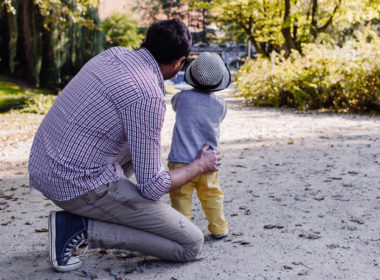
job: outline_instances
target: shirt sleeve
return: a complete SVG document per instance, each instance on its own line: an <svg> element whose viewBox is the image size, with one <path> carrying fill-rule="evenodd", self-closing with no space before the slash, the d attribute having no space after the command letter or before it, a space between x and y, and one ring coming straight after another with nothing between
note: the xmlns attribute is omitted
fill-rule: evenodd
<svg viewBox="0 0 380 280"><path fill-rule="evenodd" d="M224 99L220 100L222 101L223 111L221 119L221 121L223 121L226 115L227 111L227 104Z"/></svg>
<svg viewBox="0 0 380 280"><path fill-rule="evenodd" d="M171 179L167 171L164 170L161 157L161 131L163 124L166 107L165 101L161 98L157 97L143 99L129 106L126 115L126 135L130 149L132 158L132 162L137 181L137 187L143 196L148 199L157 200L162 196L167 193L171 185Z"/></svg>
<svg viewBox="0 0 380 280"><path fill-rule="evenodd" d="M171 104L174 111L176 112L177 105L177 101L180 93L176 93L172 98L171 100Z"/></svg>

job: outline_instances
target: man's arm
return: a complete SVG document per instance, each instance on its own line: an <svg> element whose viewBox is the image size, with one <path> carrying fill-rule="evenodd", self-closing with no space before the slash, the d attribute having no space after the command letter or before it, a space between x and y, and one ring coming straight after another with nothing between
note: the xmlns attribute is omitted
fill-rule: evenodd
<svg viewBox="0 0 380 280"><path fill-rule="evenodd" d="M174 191L190 181L195 177L203 173L217 171L221 163L221 156L219 150L212 150L208 151L209 145L210 144L206 144L201 150L198 155L197 159L185 166L180 168L168 171L169 175L171 179L171 186L168 192Z"/></svg>
<svg viewBox="0 0 380 280"><path fill-rule="evenodd" d="M163 195L167 193L171 186L171 179L168 173L162 165L160 136L165 114L165 101L161 98L151 98L147 99L142 99L128 107L125 113L125 118L126 125L125 129L129 147L131 152L133 166L137 181L137 187L142 195L146 198L153 200L158 200Z"/></svg>
<svg viewBox="0 0 380 280"><path fill-rule="evenodd" d="M161 148L160 137L165 111L165 101L159 98L153 98L149 99L145 99L135 103L128 108L125 115L126 125L125 129L127 134L128 143L131 151L133 165L137 181L137 187L143 196L148 199L157 200L163 195L182 186L201 173L211 172L217 170L221 160L220 152L216 150L208 151L209 145L205 145L199 153L197 159L185 167L169 171L164 170L161 160Z"/></svg>

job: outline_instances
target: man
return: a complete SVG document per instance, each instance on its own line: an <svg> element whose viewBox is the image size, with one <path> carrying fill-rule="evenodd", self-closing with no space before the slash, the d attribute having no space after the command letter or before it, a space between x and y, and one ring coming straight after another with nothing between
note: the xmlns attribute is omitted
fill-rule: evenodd
<svg viewBox="0 0 380 280"><path fill-rule="evenodd" d="M50 213L49 221L50 262L57 271L70 271L81 267L81 260L73 255L74 250L86 242L90 248L113 248L134 250L170 261L189 261L195 259L203 244L203 235L199 229L178 212L159 200L161 196L180 187L199 174L218 170L221 158L219 151L208 151L208 145L204 146L196 160L184 168L168 171L164 170L161 160L160 136L166 106L164 98L164 80L174 77L182 67L191 49L191 37L185 25L178 20L168 20L151 25L141 49L134 52L121 47L112 48L101 53L88 62L63 90L41 124L36 134L31 151L29 165L30 185L40 191L65 211ZM138 184L133 184L126 177L134 170Z"/></svg>

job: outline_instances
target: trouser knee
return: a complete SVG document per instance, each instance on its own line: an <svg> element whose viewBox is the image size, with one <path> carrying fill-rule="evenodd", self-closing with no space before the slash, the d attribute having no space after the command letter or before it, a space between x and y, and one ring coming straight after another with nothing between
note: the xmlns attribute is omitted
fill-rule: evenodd
<svg viewBox="0 0 380 280"><path fill-rule="evenodd" d="M185 245L185 251L183 256L183 260L180 261L186 262L195 260L199 254L202 248L204 241L204 237L202 232L198 229L197 233L192 236L193 237L191 241L186 247Z"/></svg>

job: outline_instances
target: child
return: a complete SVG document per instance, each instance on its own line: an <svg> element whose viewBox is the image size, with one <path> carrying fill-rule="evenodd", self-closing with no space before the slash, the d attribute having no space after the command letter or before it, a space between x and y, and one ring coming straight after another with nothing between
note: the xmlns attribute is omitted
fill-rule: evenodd
<svg viewBox="0 0 380 280"><path fill-rule="evenodd" d="M176 121L173 133L171 149L168 159L169 161L169 169L174 169L179 168L193 161L197 156L199 150L203 147L205 143L209 143L211 149L216 149L218 140L220 133L220 123L224 118L226 114L227 108L225 101L212 93L224 89L230 84L231 76L228 69L219 55L215 53L204 52L188 66L185 72L185 81L195 88L179 92L171 100L173 109L176 113ZM192 196L194 189L197 191L197 195L202 205L205 215L209 222L209 230L215 239L220 239L228 236L228 224L225 218L223 208L223 194L219 184L219 177L218 172L212 172L197 176L190 182L178 189L170 193L172 207L179 211L190 220L192 216L191 210Z"/></svg>

